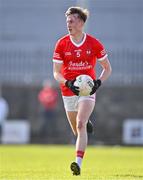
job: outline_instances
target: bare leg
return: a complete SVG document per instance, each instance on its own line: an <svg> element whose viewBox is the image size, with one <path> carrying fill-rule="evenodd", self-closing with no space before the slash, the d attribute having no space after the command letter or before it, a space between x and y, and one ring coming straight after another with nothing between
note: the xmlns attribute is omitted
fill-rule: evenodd
<svg viewBox="0 0 143 180"><path fill-rule="evenodd" d="M75 111L66 111L66 114L70 125L73 132L75 136L77 136L76 123L77 112Z"/></svg>
<svg viewBox="0 0 143 180"><path fill-rule="evenodd" d="M95 102L88 100L83 101L79 102L78 107L77 122L77 133L78 137L77 135L76 148L77 156L77 160L76 160L79 165L80 167L81 165L82 159L86 148L87 146L87 141L88 141L87 137L87 133L86 126L89 118L94 108Z"/></svg>

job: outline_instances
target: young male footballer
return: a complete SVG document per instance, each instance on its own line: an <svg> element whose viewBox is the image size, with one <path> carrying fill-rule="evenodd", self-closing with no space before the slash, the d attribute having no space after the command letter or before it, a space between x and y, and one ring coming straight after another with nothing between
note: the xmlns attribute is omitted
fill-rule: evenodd
<svg viewBox="0 0 143 180"><path fill-rule="evenodd" d="M68 34L57 41L54 52L53 59L53 74L55 79L59 82L60 86L67 118L74 134L77 137L76 142L76 155L75 162L72 162L70 166L73 175L80 175L81 171L81 166L87 145L88 138L86 133L91 130L91 122L88 121L91 114L93 110L95 105L96 95L96 91L102 84L111 74L111 66L107 57L107 54L103 46L100 41L88 34L83 31L84 26L88 16L88 10L80 7L71 7L65 12ZM79 91L78 87L74 86L74 83L77 76L82 75L80 74L85 74L91 76L94 81L94 86L89 96L79 96ZM102 67L102 71L98 79L96 76L95 66L97 61Z"/></svg>

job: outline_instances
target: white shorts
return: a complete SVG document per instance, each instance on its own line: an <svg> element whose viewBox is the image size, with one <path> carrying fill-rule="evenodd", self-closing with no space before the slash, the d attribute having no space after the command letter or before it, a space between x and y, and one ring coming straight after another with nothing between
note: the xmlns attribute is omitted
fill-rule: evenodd
<svg viewBox="0 0 143 180"><path fill-rule="evenodd" d="M94 103L96 99L96 95L94 94L90 96L62 96L64 104L65 110L68 111L78 111L78 103L82 101L87 100L94 101Z"/></svg>

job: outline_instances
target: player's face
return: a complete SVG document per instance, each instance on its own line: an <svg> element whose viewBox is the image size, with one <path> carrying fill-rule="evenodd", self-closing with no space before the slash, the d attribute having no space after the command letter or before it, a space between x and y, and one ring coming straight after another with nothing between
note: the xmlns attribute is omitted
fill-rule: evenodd
<svg viewBox="0 0 143 180"><path fill-rule="evenodd" d="M70 35L75 35L81 32L82 32L83 26L84 25L83 21L79 18L77 14L73 14L68 16L66 21L67 25L67 28Z"/></svg>

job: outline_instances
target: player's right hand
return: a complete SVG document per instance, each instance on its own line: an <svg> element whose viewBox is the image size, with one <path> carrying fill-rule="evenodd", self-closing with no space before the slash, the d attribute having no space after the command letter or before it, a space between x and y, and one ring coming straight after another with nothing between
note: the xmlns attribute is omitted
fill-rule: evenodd
<svg viewBox="0 0 143 180"><path fill-rule="evenodd" d="M75 86L74 85L74 81L75 83L76 79L72 80L68 80L65 82L65 86L69 88L74 94L78 96L79 94L79 87Z"/></svg>

